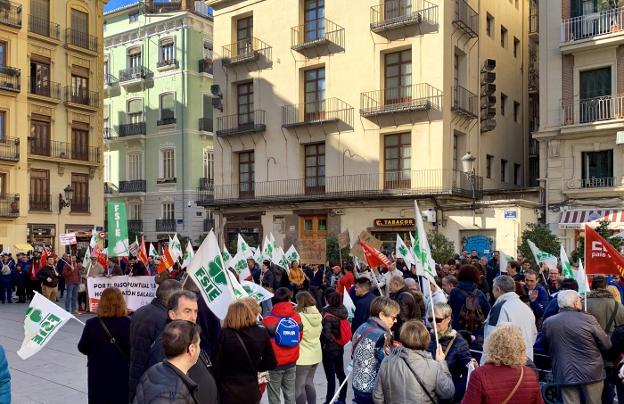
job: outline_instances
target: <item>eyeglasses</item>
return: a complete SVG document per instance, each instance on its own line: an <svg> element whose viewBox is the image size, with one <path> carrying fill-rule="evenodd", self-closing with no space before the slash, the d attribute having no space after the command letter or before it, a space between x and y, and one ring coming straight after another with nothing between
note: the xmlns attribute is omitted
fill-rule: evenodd
<svg viewBox="0 0 624 404"><path fill-rule="evenodd" d="M446 317L442 318L435 318L435 323L440 323L447 319L449 317ZM431 324L432 322L433 324L434 318L428 318L428 320Z"/></svg>

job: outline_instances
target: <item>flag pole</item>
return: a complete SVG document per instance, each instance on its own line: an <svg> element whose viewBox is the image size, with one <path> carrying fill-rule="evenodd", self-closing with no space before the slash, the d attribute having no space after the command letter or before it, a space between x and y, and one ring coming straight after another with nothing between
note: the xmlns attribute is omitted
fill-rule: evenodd
<svg viewBox="0 0 624 404"><path fill-rule="evenodd" d="M342 388L344 387L352 373L352 370L350 370L348 374L345 377L345 378L338 388L335 394L332 398L329 404L331 404L335 403L339 395Z"/></svg>
<svg viewBox="0 0 624 404"><path fill-rule="evenodd" d="M437 348L438 347L440 347L439 339L436 320L435 313L433 297L433 293L431 289L431 280L426 277L427 278L427 282L429 282L428 288L429 292L429 296L431 304L431 307L433 319L433 324L434 334Z"/></svg>

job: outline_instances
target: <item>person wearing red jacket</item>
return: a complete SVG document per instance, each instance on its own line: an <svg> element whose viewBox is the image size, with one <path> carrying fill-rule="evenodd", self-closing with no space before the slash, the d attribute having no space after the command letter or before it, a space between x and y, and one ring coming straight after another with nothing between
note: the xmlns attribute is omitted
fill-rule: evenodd
<svg viewBox="0 0 624 404"><path fill-rule="evenodd" d="M275 291L273 299L273 307L271 311L263 320L263 324L269 332L273 349L277 362L277 367L269 372L268 395L270 404L281 404L281 394L283 394L285 403L295 403L296 363L299 357L299 343L303 336L303 327L300 316L295 311L294 307L291 303L292 293L288 288L282 287ZM288 336L296 336L297 330L292 328L294 321L298 327L298 341L286 341Z"/></svg>
<svg viewBox="0 0 624 404"><path fill-rule="evenodd" d="M344 274L339 280L336 285L336 290L342 297L345 287L348 292L355 283L355 279L353 273L353 268L349 265L347 265L344 270Z"/></svg>

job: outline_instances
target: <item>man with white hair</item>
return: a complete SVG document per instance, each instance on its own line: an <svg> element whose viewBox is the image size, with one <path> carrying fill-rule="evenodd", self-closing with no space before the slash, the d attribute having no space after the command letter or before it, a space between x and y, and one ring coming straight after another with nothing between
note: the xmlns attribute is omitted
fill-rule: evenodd
<svg viewBox="0 0 624 404"><path fill-rule="evenodd" d="M580 403L583 396L585 404L598 404L602 402L601 396L606 375L602 358L602 354L609 350L612 344L609 338L595 318L591 315L582 311L582 305L579 293L571 289L558 292L557 301L560 309L559 313L545 320L542 327L542 340L545 350L550 354L555 383L559 385L564 404Z"/></svg>

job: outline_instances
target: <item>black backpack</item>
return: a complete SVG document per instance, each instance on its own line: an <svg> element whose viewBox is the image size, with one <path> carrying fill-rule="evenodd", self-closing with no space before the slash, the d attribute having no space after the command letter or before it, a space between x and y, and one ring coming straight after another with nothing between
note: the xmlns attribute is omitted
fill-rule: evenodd
<svg viewBox="0 0 624 404"><path fill-rule="evenodd" d="M472 333L474 333L480 329L483 325L485 320L485 316L480 306L477 294L477 289L469 293L463 290L460 290L465 297L465 301L459 313L459 326L460 330L466 330Z"/></svg>

